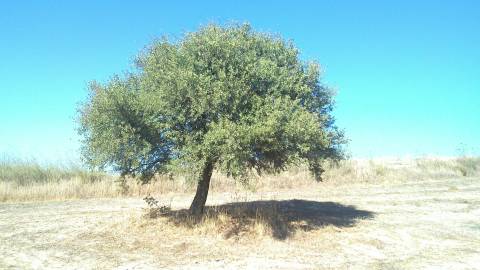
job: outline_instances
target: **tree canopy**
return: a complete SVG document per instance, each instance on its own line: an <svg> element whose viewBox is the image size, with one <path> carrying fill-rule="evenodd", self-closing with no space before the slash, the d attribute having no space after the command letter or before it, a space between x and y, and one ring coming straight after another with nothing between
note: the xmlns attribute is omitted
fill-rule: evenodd
<svg viewBox="0 0 480 270"><path fill-rule="evenodd" d="M156 41L139 54L135 61L136 69L119 76L114 76L106 83L91 82L89 99L80 107L80 133L83 138L83 155L89 165L99 168L111 168L125 175L137 175L146 182L156 173L171 172L182 172L194 176L198 181L197 193L190 209L195 213L202 213L205 202L212 170L216 169L237 179L246 179L250 172L276 172L286 169L290 164L306 163L315 177L319 180L322 172L322 162L326 159L339 160L342 156L341 147L344 141L344 136L335 125L331 112L333 107L333 91L320 82L320 69L318 63L302 61L294 44L274 35L254 31L248 24L221 26L212 24L187 34L181 40L171 41L166 38Z"/></svg>

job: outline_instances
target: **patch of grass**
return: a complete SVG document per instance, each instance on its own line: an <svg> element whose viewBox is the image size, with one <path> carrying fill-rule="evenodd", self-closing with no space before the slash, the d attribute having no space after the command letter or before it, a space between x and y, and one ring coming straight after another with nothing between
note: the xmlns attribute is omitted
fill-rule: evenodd
<svg viewBox="0 0 480 270"><path fill-rule="evenodd" d="M358 219L372 218L375 213L357 209L353 206L345 205L333 202L322 202L306 200L285 200L281 201L273 200L237 202L207 207L203 216L191 216L186 209L172 211L169 207L159 205L157 200L147 196L146 201L149 207L143 218L152 219L158 219L160 223L186 227L202 233L210 233L221 234L226 239L249 235L254 237L268 235L275 239L283 240L291 236L298 230L309 231L331 225L337 227L349 227L354 225Z"/></svg>
<svg viewBox="0 0 480 270"><path fill-rule="evenodd" d="M76 178L80 179L84 182L89 183L100 181L105 175L104 173L88 171L77 165L72 164L67 166L57 165L41 165L34 161L25 161L13 159L7 160L0 160L0 181L14 183L19 186L23 186L33 184L51 182L57 182Z"/></svg>
<svg viewBox="0 0 480 270"><path fill-rule="evenodd" d="M438 177L442 175L453 176L461 176L465 177L478 176L480 175L480 158L476 157L463 157L455 159L418 159L416 162L417 167L421 169L423 173L429 174Z"/></svg>
<svg viewBox="0 0 480 270"><path fill-rule="evenodd" d="M464 177L465 176L474 176L479 174L480 170L480 158L460 158L458 159L457 160L457 167Z"/></svg>
<svg viewBox="0 0 480 270"><path fill-rule="evenodd" d="M119 177L98 172L92 172L77 166L43 166L35 162L12 160L0 160L0 201L27 201L117 197L144 197L150 194L155 195L174 193L192 193L196 187L183 176L171 177L158 174L150 184L142 184L134 178L128 178L118 182ZM400 183L413 180L442 179L480 176L480 158L436 159L401 159L346 160L336 163L324 163L325 171L322 182L316 182L305 166L295 167L279 174L256 176L247 183L241 183L214 171L211 183L211 193L226 192L236 193L245 191L254 192L289 190L303 187L318 188L328 185L348 185L358 183Z"/></svg>

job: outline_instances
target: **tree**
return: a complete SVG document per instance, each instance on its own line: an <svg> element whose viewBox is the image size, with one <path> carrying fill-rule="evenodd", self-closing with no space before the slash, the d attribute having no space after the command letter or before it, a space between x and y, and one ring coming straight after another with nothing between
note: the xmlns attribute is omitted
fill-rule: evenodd
<svg viewBox="0 0 480 270"><path fill-rule="evenodd" d="M251 172L278 172L293 164L306 163L315 177L319 180L322 172L322 162L326 159L339 160L342 156L341 147L344 141L343 135L335 125L331 114L333 103L333 92L320 82L320 67L316 62L307 63L300 60L298 49L291 43L279 37L254 31L248 24L227 26L209 25L186 35L180 40L172 42L165 38L155 42L136 57L136 69L121 76L115 76L103 84L92 82L89 87L91 96L80 108L80 133L83 138L83 155L87 163L96 168L110 168L125 175L138 175L140 180L147 181L158 173L187 173L197 181L197 190L190 208L191 214L202 214L207 197L212 171L216 169L236 179L246 180Z"/></svg>

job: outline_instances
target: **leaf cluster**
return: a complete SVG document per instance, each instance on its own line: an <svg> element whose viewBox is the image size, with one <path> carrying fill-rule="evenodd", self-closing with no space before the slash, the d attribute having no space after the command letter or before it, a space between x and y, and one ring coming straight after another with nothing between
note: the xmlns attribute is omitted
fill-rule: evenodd
<svg viewBox="0 0 480 270"><path fill-rule="evenodd" d="M343 133L335 126L331 113L333 106L333 92L320 82L320 67L316 62L306 63L300 60L298 49L292 43L275 36L254 31L248 24L226 26L208 25L195 32L186 34L183 39L173 42L165 38L155 42L141 53L135 61L137 69L121 77L117 75L104 84L90 83L90 96L80 109L80 132L83 136L83 153L86 160L91 166L103 168L109 167L124 174L139 175L146 181L159 172L186 172L192 175L198 174L207 163L214 163L216 168L229 175L239 179L245 179L250 171L265 172L277 172L292 164L307 161L312 172L319 178L322 171L321 164L324 159L339 160L342 156Z"/></svg>

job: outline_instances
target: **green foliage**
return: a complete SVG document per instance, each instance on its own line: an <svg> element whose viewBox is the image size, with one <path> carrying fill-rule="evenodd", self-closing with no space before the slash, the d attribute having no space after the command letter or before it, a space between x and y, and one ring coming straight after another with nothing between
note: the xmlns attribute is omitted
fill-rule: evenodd
<svg viewBox="0 0 480 270"><path fill-rule="evenodd" d="M171 42L165 38L155 42L136 58L137 69L121 77L116 75L106 84L90 83L90 98L80 109L80 132L83 136L83 154L89 165L99 168L111 168L125 175L140 175L145 182L158 172L185 172L197 177L207 163L214 163L217 169L238 179L245 179L252 170L272 172L278 172L293 164L307 162L314 175L319 178L322 171L321 162L326 159L339 160L342 156L341 146L344 142L343 134L336 128L331 112L333 104L332 91L320 82L320 69L317 63L306 63L300 60L298 50L292 43L271 35L253 31L248 24L228 26L208 25L176 42Z"/></svg>

